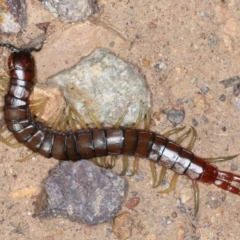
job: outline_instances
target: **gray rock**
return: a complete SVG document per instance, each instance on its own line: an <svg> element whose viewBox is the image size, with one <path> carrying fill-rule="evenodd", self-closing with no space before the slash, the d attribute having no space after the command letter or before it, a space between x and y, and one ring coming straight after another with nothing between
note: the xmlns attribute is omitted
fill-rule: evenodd
<svg viewBox="0 0 240 240"><path fill-rule="evenodd" d="M83 105L86 104L92 111L101 123L112 125L116 123L125 110L128 108L128 111L123 121L122 125L127 125L135 123L141 107L144 113L151 106L149 89L147 88L145 80L142 74L140 74L137 67L122 60L117 57L108 50L101 48L96 48L89 56L84 58L76 65L70 69L62 72L48 79L48 83L56 84L59 85L64 95L65 99L74 106L77 111L82 115L85 122L90 124L92 121Z"/></svg>
<svg viewBox="0 0 240 240"><path fill-rule="evenodd" d="M0 12L1 20L0 27L0 31L4 33L16 34L17 33L23 28L26 26L26 5L25 0L2 0L0 6Z"/></svg>
<svg viewBox="0 0 240 240"><path fill-rule="evenodd" d="M60 18L62 21L67 22L80 22L86 20L90 15L96 11L97 7L96 1L94 0L60 0L62 1L56 0L40 0L43 2L45 9L46 9L50 12L56 17Z"/></svg>
<svg viewBox="0 0 240 240"><path fill-rule="evenodd" d="M124 179L120 177L113 172L96 166L88 160L82 160L77 162L64 162L53 169L44 184L43 194L37 200L35 212L39 217L46 218L60 216L69 218L72 221L84 223L91 225L103 222L109 221L114 218L124 201L126 193L127 183Z"/></svg>
<svg viewBox="0 0 240 240"><path fill-rule="evenodd" d="M185 116L185 112L184 109L176 110L177 109L173 109L167 112L167 119L174 125L176 125L182 122Z"/></svg>

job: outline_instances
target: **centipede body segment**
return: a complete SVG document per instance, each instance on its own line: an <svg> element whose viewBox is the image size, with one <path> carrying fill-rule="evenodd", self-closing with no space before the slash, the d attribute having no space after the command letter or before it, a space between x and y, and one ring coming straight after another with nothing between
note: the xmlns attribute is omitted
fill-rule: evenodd
<svg viewBox="0 0 240 240"><path fill-rule="evenodd" d="M165 168L171 169L176 173L180 175L185 175L194 181L198 181L211 184L215 184L216 186L232 193L240 195L240 189L230 183L233 181L240 182L240 176L227 172L219 171L217 167L196 156L190 151L184 148L165 137L156 133L144 130L126 128L84 129L73 131L57 131L52 129L37 121L29 109L29 97L33 89L34 83L34 60L29 49L18 49L2 43L0 46L8 47L12 52L9 57L8 62L8 66L10 74L10 81L7 93L5 96L4 115L5 120L8 130L12 132L17 141L21 143L34 152L36 152L47 158L53 157L59 160L69 160L76 161L82 159L88 159L112 155L124 155L135 156L148 159L156 163L160 163Z"/></svg>

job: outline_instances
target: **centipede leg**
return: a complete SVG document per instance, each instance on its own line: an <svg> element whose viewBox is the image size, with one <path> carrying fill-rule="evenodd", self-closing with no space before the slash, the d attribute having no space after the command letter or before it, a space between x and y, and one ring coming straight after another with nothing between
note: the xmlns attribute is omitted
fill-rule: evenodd
<svg viewBox="0 0 240 240"><path fill-rule="evenodd" d="M42 98L37 100L31 100L30 104L30 108L33 115L36 115L39 120L42 116L46 107L46 105L49 99L47 98L49 97L44 97L46 98Z"/></svg>
<svg viewBox="0 0 240 240"><path fill-rule="evenodd" d="M125 155L123 157L123 169L120 174L122 176L124 176L126 173L128 169L128 164L129 166L128 161L128 157L129 156Z"/></svg>
<svg viewBox="0 0 240 240"><path fill-rule="evenodd" d="M90 117L95 125L98 129L102 129L102 125L101 124L98 120L96 116L94 114L92 110L90 110L90 109L85 103L84 107L85 106Z"/></svg>
<svg viewBox="0 0 240 240"><path fill-rule="evenodd" d="M222 162L231 160L237 157L239 154L235 154L237 155L227 156L222 157L210 158L204 158L205 161L209 163L211 163Z"/></svg>
<svg viewBox="0 0 240 240"><path fill-rule="evenodd" d="M34 153L34 152L30 154L23 158L19 160L16 160L16 162L21 162L19 163L25 162L29 160L38 155L38 153Z"/></svg>
<svg viewBox="0 0 240 240"><path fill-rule="evenodd" d="M12 140L16 138L12 135L14 134L9 135L7 138L3 138L1 135L0 133L0 142L1 142L8 146L12 148L17 148L23 145L17 142L18 143L11 143L11 139Z"/></svg>
<svg viewBox="0 0 240 240"><path fill-rule="evenodd" d="M196 218L198 214L199 210L199 205L200 199L199 201L200 194L199 196L199 191L198 182L197 184L196 180L192 180L192 182L194 193L194 203L195 207L194 216Z"/></svg>

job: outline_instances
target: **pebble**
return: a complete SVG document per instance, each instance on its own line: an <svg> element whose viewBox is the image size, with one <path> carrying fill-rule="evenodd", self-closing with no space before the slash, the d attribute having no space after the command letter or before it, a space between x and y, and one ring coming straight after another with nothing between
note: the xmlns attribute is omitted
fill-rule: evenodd
<svg viewBox="0 0 240 240"><path fill-rule="evenodd" d="M127 108L128 110L123 120L122 125L127 125L135 123L141 108L144 114L151 106L150 93L148 89L143 75L139 73L138 68L133 65L126 62L117 57L108 50L101 48L96 48L89 56L84 58L76 65L70 69L62 72L48 79L48 83L57 84L61 89L65 98L68 100L83 117L83 119L87 124L92 123L92 120L87 112L85 105L88 106L97 118L100 123L111 125L115 124Z"/></svg>
<svg viewBox="0 0 240 240"><path fill-rule="evenodd" d="M240 77L238 76L234 76L227 79L223 79L225 80L220 81L220 84L224 85L225 88L228 88L235 85L240 83Z"/></svg>
<svg viewBox="0 0 240 240"><path fill-rule="evenodd" d="M158 121L160 121L160 112L159 111L155 111L153 114L153 118L157 120Z"/></svg>
<svg viewBox="0 0 240 240"><path fill-rule="evenodd" d="M172 222L169 216L162 218L162 226L166 227L172 223Z"/></svg>
<svg viewBox="0 0 240 240"><path fill-rule="evenodd" d="M138 197L132 197L134 198L130 198L125 205L128 209L132 209L136 207L137 207L140 202L140 198Z"/></svg>
<svg viewBox="0 0 240 240"><path fill-rule="evenodd" d="M208 93L210 90L208 87L203 87L200 89L201 93L205 94L204 95Z"/></svg>
<svg viewBox="0 0 240 240"><path fill-rule="evenodd" d="M183 109L177 110L173 109L167 112L167 118L172 124L176 125L180 123L184 120L185 116L185 110Z"/></svg>
<svg viewBox="0 0 240 240"><path fill-rule="evenodd" d="M93 13L94 13L99 10L98 9L96 2L97 1L91 0L60 0L62 1L56 0L42 0L42 2L46 10L48 10L52 15L61 19L62 21L67 22L80 22L84 21Z"/></svg>
<svg viewBox="0 0 240 240"><path fill-rule="evenodd" d="M226 98L226 95L225 94L221 94L219 98L220 101L225 102Z"/></svg>
<svg viewBox="0 0 240 240"><path fill-rule="evenodd" d="M10 0L12 1L6 0L2 0L0 6L0 13L1 17L0 28L0 32L13 34L17 34L21 29L25 27L27 22L26 19L26 5L25 0Z"/></svg>
<svg viewBox="0 0 240 240"><path fill-rule="evenodd" d="M128 212L126 212L122 214L115 218L113 225L113 230L114 234L119 238L117 239L124 240L130 238L132 236L132 232L133 222L131 216L132 215Z"/></svg>
<svg viewBox="0 0 240 240"><path fill-rule="evenodd" d="M199 123L198 122L194 117L192 120L192 123L195 128L196 127L197 127Z"/></svg>
<svg viewBox="0 0 240 240"><path fill-rule="evenodd" d="M222 204L225 200L226 196L226 193L220 192L209 192L207 195L207 199L206 204L209 208L214 209L220 208Z"/></svg>
<svg viewBox="0 0 240 240"><path fill-rule="evenodd" d="M96 166L88 160L82 160L77 162L63 162L51 171L49 176L44 183L44 188L37 200L35 206L35 213L42 218L46 218L60 216L68 218L72 221L92 225L112 220L119 210L125 199L127 184L126 180L120 177L113 172Z"/></svg>
<svg viewBox="0 0 240 240"><path fill-rule="evenodd" d="M31 93L30 100L36 100L48 98L48 101L43 114L40 118L46 121L47 121L52 114L52 113L58 109L62 109L66 107L66 104L60 89L59 86L55 85L50 85L36 84L34 88L34 91L32 95Z"/></svg>
<svg viewBox="0 0 240 240"><path fill-rule="evenodd" d="M240 92L240 84L237 84L233 86L233 94L236 98L239 94Z"/></svg>
<svg viewBox="0 0 240 240"><path fill-rule="evenodd" d="M238 165L234 164L236 163L231 163L230 167L231 171L237 171L238 169Z"/></svg>
<svg viewBox="0 0 240 240"><path fill-rule="evenodd" d="M206 109L209 105L206 100L206 97L202 94L197 94L193 99L193 101L195 105L196 108L202 109Z"/></svg>

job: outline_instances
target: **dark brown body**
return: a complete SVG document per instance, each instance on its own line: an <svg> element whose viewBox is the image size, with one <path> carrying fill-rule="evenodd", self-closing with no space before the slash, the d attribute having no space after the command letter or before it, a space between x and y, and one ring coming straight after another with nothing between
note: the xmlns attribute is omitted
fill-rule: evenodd
<svg viewBox="0 0 240 240"><path fill-rule="evenodd" d="M19 52L14 52L10 55L8 64L10 73L10 82L9 89L5 97L4 116L8 128L14 135L18 142L22 143L31 150L40 154L47 158L52 157L61 160L74 160L87 159L111 155L121 154L138 156L156 162L174 171L179 174L186 174L190 179L208 183L212 183L223 189L236 194L240 194L240 190L234 186L230 185L229 181L240 181L240 177L227 172L222 172L218 171L217 167L207 163L202 159L197 157L191 152L162 136L152 132L125 128L119 129L99 129L80 130L73 132L56 132L44 126L40 123L36 122L29 109L29 96L32 90L34 83L34 60L30 53L26 51Z"/></svg>

